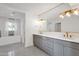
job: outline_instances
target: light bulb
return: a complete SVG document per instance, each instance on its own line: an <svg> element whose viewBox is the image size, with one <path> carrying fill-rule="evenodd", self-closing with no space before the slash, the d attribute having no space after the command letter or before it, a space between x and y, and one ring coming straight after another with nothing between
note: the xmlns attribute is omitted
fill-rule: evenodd
<svg viewBox="0 0 79 59"><path fill-rule="evenodd" d="M78 10L75 10L74 13L76 15L78 15L79 11L78 13Z"/></svg>
<svg viewBox="0 0 79 59"><path fill-rule="evenodd" d="M70 17L71 16L69 12L68 13L67 11L66 16Z"/></svg>
<svg viewBox="0 0 79 59"><path fill-rule="evenodd" d="M58 16L63 19L65 17L62 15Z"/></svg>

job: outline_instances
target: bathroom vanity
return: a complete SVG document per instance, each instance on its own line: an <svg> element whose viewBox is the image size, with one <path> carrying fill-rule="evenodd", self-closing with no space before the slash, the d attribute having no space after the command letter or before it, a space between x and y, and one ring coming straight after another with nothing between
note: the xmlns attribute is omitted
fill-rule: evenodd
<svg viewBox="0 0 79 59"><path fill-rule="evenodd" d="M79 40L77 37L76 39L70 38L64 38L63 34L65 33L52 33L52 35L50 34L33 34L33 38L34 46L35 46L47 53L48 55L53 56L79 56ZM53 34L54 34L54 35L53 36ZM56 36L56 34L57 34L57 35ZM59 34L60 34L60 35L59 36Z"/></svg>

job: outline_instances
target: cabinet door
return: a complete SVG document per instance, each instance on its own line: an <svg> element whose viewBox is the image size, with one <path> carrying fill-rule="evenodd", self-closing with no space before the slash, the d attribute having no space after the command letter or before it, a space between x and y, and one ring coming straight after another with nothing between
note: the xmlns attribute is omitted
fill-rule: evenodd
<svg viewBox="0 0 79 59"><path fill-rule="evenodd" d="M42 40L43 38L42 43L42 49L47 53L50 55L53 55L53 40L52 39L47 37L43 37Z"/></svg>
<svg viewBox="0 0 79 59"><path fill-rule="evenodd" d="M64 47L64 56L79 56L79 50L74 48L68 47Z"/></svg>
<svg viewBox="0 0 79 59"><path fill-rule="evenodd" d="M35 46L40 47L41 45L40 40L41 42L41 36L35 35L33 36L34 44Z"/></svg>
<svg viewBox="0 0 79 59"><path fill-rule="evenodd" d="M50 38L42 36L34 35L34 39L33 37L34 41L34 45L46 52L47 54L52 55L53 55L53 40Z"/></svg>
<svg viewBox="0 0 79 59"><path fill-rule="evenodd" d="M61 44L62 42L58 40L55 39L54 42L54 56L63 56L63 45Z"/></svg>
<svg viewBox="0 0 79 59"><path fill-rule="evenodd" d="M35 47L37 43L37 39L36 41L37 37L36 35L33 35L33 43Z"/></svg>

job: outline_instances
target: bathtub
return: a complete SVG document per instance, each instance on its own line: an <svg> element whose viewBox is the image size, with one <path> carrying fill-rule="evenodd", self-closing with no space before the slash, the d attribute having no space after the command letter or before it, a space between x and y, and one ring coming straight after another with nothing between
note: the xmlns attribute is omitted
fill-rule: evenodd
<svg viewBox="0 0 79 59"><path fill-rule="evenodd" d="M17 43L21 42L21 40L20 36L9 36L5 37L1 37L0 40L0 46L6 45L10 44Z"/></svg>

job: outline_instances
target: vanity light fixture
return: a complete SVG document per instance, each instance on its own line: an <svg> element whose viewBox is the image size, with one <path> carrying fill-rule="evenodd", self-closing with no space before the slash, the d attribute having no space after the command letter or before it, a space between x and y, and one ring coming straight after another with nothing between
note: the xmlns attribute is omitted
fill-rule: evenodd
<svg viewBox="0 0 79 59"><path fill-rule="evenodd" d="M68 13L67 11L66 16L70 17L71 16L69 11Z"/></svg>
<svg viewBox="0 0 79 59"><path fill-rule="evenodd" d="M77 8L73 9L70 9L63 12L58 16L63 19L65 16L71 17L69 16L74 15L79 15L79 9Z"/></svg>
<svg viewBox="0 0 79 59"><path fill-rule="evenodd" d="M63 19L64 17L64 15L59 15L59 17Z"/></svg>

